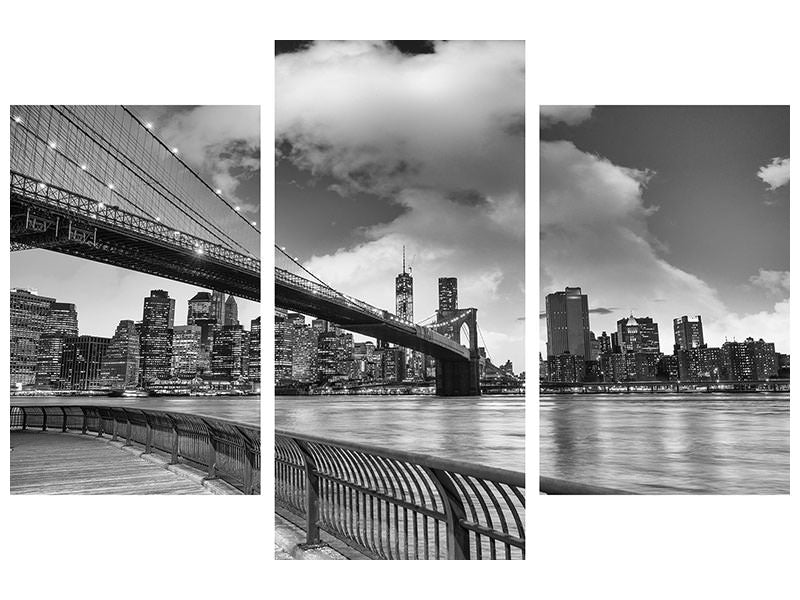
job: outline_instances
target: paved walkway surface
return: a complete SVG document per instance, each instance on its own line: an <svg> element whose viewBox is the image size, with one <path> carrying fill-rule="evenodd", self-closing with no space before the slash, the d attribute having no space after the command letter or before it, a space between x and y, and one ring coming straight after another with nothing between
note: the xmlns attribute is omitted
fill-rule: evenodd
<svg viewBox="0 0 800 600"><path fill-rule="evenodd" d="M275 560L347 560L347 558L329 546L325 545L305 550L299 546L305 541L305 532L286 519L276 514L275 519Z"/></svg>
<svg viewBox="0 0 800 600"><path fill-rule="evenodd" d="M183 476L177 472L165 468L165 461L150 456L146 459L140 457L141 449L122 448L122 442L111 442L106 438L72 433L25 431L11 431L11 444L10 477L12 494L189 494L209 495L215 492L202 484L202 477Z"/></svg>

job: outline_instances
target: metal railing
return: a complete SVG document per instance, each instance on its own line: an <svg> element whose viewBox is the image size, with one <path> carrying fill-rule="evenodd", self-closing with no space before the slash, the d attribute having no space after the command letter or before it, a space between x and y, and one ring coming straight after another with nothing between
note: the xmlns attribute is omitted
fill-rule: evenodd
<svg viewBox="0 0 800 600"><path fill-rule="evenodd" d="M540 481L539 486L541 494L550 495L635 495L636 493L632 492L592 485L573 482L544 476L540 476Z"/></svg>
<svg viewBox="0 0 800 600"><path fill-rule="evenodd" d="M260 428L232 421L184 413L122 407L82 406L11 406L10 430L38 429L42 430L79 431L84 434L96 433L99 438L109 434L112 440L124 439L127 445L137 444L143 446L145 454L158 452L168 456L170 464L182 463L207 472L206 479L221 479L246 494L260 494Z"/></svg>
<svg viewBox="0 0 800 600"><path fill-rule="evenodd" d="M524 473L412 453L402 452L277 430L275 434L275 482L276 504L304 520L308 546L320 543L320 530L324 531L370 558L383 559L519 559L525 557L524 511L525 507L525 478Z"/></svg>

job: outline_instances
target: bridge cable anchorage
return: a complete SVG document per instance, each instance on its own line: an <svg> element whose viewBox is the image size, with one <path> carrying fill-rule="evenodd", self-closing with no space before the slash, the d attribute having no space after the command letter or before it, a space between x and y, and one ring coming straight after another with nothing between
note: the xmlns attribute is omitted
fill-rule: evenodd
<svg viewBox="0 0 800 600"><path fill-rule="evenodd" d="M198 213L190 207L178 196L159 182L157 178L148 173L125 153L116 148L105 137L69 108L66 109L87 128L93 133L89 133L56 106L50 105L54 110L109 155L146 186L159 196L163 198L211 236L221 241L226 240L241 248L245 253L250 254L250 250L234 239L203 215ZM154 181L182 206L179 206L150 182ZM135 203L126 196L118 192L117 193L121 198L138 207ZM128 164L135 166L146 178L132 169ZM114 155L116 153L123 157L129 164L124 162ZM202 223L207 224L219 233L216 233ZM186 168L185 163L180 163ZM163 141L157 141L163 145ZM142 214L148 214L144 210Z"/></svg>
<svg viewBox="0 0 800 600"><path fill-rule="evenodd" d="M203 185L208 189L226 206L237 215L254 230L260 234L260 231L257 226L255 221L249 221L235 206L230 204L221 196L221 191L211 186L193 169L182 160L172 148L171 148L152 131L152 126L147 128L147 124L143 121L125 105L121 105L124 111L130 115L135 120L155 139L166 149Z"/></svg>

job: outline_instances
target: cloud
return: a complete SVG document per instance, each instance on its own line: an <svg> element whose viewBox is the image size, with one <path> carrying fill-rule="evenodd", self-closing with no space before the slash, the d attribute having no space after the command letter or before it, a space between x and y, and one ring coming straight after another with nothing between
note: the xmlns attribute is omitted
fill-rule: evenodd
<svg viewBox="0 0 800 600"><path fill-rule="evenodd" d="M759 269L759 275L751 276L749 280L754 286L763 288L774 294L788 293L790 288L790 271L783 271Z"/></svg>
<svg viewBox="0 0 800 600"><path fill-rule="evenodd" d="M336 181L329 187L344 197L355 193L372 195L403 208L396 219L361 230L357 241L330 254L313 256L305 266L331 285L385 309L394 309L393 280L399 269L403 244L416 259L413 267L416 320L421 321L436 309L438 302L437 279L441 276L459 277L459 306L477 306L480 329L492 338L494 359L522 364L524 323L516 320L518 313L507 308L524 306L524 44L517 42L436 42L434 54L404 55L390 44L378 42L317 42L306 50L276 57L276 146L279 156L315 177L331 177Z"/></svg>
<svg viewBox="0 0 800 600"><path fill-rule="evenodd" d="M255 202L246 202L236 193L243 179L256 176L260 168L260 120L259 106L198 106L187 110L162 112L156 131L166 142L179 148L181 157L200 172L202 176L207 176L214 187L221 189L225 198L240 205L244 211L259 212L259 205Z"/></svg>
<svg viewBox="0 0 800 600"><path fill-rule="evenodd" d="M684 314L702 314L708 345L722 344L725 336L758 337L772 335L777 346L788 349L788 330L784 306L776 305L774 310L751 315L737 315L728 309L716 291L700 278L671 264L660 255L660 244L649 231L647 221L657 208L646 205L643 195L648 182L656 173L619 166L604 158L581 151L569 141L541 142L540 281L543 294L573 286L580 286L592 305L607 307L622 307L625 314L630 311L637 315L650 316L660 325L662 351L671 348L671 319ZM591 329L597 333L614 330L619 314L594 313L590 321ZM546 330L540 325L540 347L545 352Z"/></svg>
<svg viewBox="0 0 800 600"><path fill-rule="evenodd" d="M617 309L615 308L611 308L599 307L597 308L593 308L588 311L591 314L610 314L614 313Z"/></svg>
<svg viewBox="0 0 800 600"><path fill-rule="evenodd" d="M540 127L545 128L549 127L559 122L572 126L577 125L590 118L593 110L595 106L540 106Z"/></svg>
<svg viewBox="0 0 800 600"><path fill-rule="evenodd" d="M789 183L790 177L790 158L785 158L775 157L769 164L761 167L756 175L765 182L769 186L769 190L772 191Z"/></svg>

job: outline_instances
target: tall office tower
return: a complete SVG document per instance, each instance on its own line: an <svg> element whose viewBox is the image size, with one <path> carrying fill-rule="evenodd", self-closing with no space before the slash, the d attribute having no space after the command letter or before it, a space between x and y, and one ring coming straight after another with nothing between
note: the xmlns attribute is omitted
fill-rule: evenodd
<svg viewBox="0 0 800 600"><path fill-rule="evenodd" d="M215 330L211 360L212 368L212 375L215 380L231 382L238 380L241 374L242 333L244 328L240 325L228 325Z"/></svg>
<svg viewBox="0 0 800 600"><path fill-rule="evenodd" d="M289 321L293 327L292 340L292 379L304 382L310 382L316 380L318 338L320 334L319 330L305 324L304 318L298 319L303 315L289 314Z"/></svg>
<svg viewBox="0 0 800 600"><path fill-rule="evenodd" d="M604 330L601 335L597 338L599 345L600 354L606 354L611 353L612 349L612 342L610 337Z"/></svg>
<svg viewBox="0 0 800 600"><path fill-rule="evenodd" d="M660 347L658 325L649 317L634 317L632 314L630 317L621 319L617 321L617 332L620 346L623 353L635 352L654 353L660 353Z"/></svg>
<svg viewBox="0 0 800 600"><path fill-rule="evenodd" d="M159 379L170 379L172 357L172 337L174 321L175 300L170 298L167 291L162 290L152 290L150 296L144 299L144 303L140 337L141 372L144 385Z"/></svg>
<svg viewBox="0 0 800 600"><path fill-rule="evenodd" d="M61 362L64 340L68 336L78 336L78 328L77 313L74 304L68 303L53 302L50 306L50 311L43 331L37 345L37 362L35 382L37 387L42 388L60 389L64 385L60 378L61 368Z"/></svg>
<svg viewBox="0 0 800 600"><path fill-rule="evenodd" d="M453 277L440 277L438 281L439 311L450 311L457 310L458 306L457 278Z"/></svg>
<svg viewBox="0 0 800 600"><path fill-rule="evenodd" d="M64 382L65 387L75 390L88 390L106 387L101 376L103 360L110 342L109 338L83 335L85 336L70 336L65 339L61 363L61 378Z"/></svg>
<svg viewBox="0 0 800 600"><path fill-rule="evenodd" d="M260 368L261 364L260 339L260 316L251 321L249 352L249 378L251 382L260 382Z"/></svg>
<svg viewBox="0 0 800 600"><path fill-rule="evenodd" d="M224 325L228 326L239 325L238 316L238 307L235 298L231 295L229 295L224 306Z"/></svg>
<svg viewBox="0 0 800 600"><path fill-rule="evenodd" d="M588 361L591 355L589 328L588 296L581 293L581 287L567 287L564 292L557 292L546 295L547 350L548 357L560 355L567 352L575 356L579 356Z"/></svg>
<svg viewBox="0 0 800 600"><path fill-rule="evenodd" d="M108 345L101 370L101 378L111 389L125 389L134 388L138 385L139 371L139 336L136 326L132 320L121 320L116 329Z"/></svg>
<svg viewBox="0 0 800 600"><path fill-rule="evenodd" d="M316 357L317 380L324 383L335 380L338 373L339 347L339 336L333 331L319 333L318 339Z"/></svg>
<svg viewBox="0 0 800 600"><path fill-rule="evenodd" d="M287 310L276 307L275 310L275 378L276 382L283 380L287 380L292 378L292 337L287 318Z"/></svg>
<svg viewBox="0 0 800 600"><path fill-rule="evenodd" d="M173 376L179 379L194 379L197 375L199 367L199 362L201 354L201 342L202 328L198 325L186 325L173 327L172 354L172 372Z"/></svg>
<svg viewBox="0 0 800 600"><path fill-rule="evenodd" d="M697 315L693 319L686 316L673 319L675 347L678 350L687 350L700 347L704 344L703 330L701 316Z"/></svg>
<svg viewBox="0 0 800 600"><path fill-rule="evenodd" d="M212 318L211 313L211 295L207 292L198 292L195 296L188 300L187 325L199 325L198 321L206 321Z"/></svg>
<svg viewBox="0 0 800 600"><path fill-rule="evenodd" d="M35 383L37 364L37 347L41 334L45 331L50 313L50 308L55 299L38 295L35 291L21 288L12 288L10 294L10 383L13 388L18 388Z"/></svg>
<svg viewBox="0 0 800 600"><path fill-rule="evenodd" d="M251 335L249 331L243 329L242 334L242 346L241 369L242 377L249 379L249 351Z"/></svg>
<svg viewBox="0 0 800 600"><path fill-rule="evenodd" d="M215 319L217 325L220 326L224 324L225 308L225 296L223 292L213 291L211 296L210 313L211 318Z"/></svg>
<svg viewBox="0 0 800 600"><path fill-rule="evenodd" d="M403 246L403 259L402 272L396 276L395 284L396 304L396 315L404 321L410 324L414 324L413 293L413 278L410 272L406 272L405 246ZM423 377L423 360L420 353L408 348L404 348L404 363L406 367L404 375L404 378L408 380L421 380Z"/></svg>

